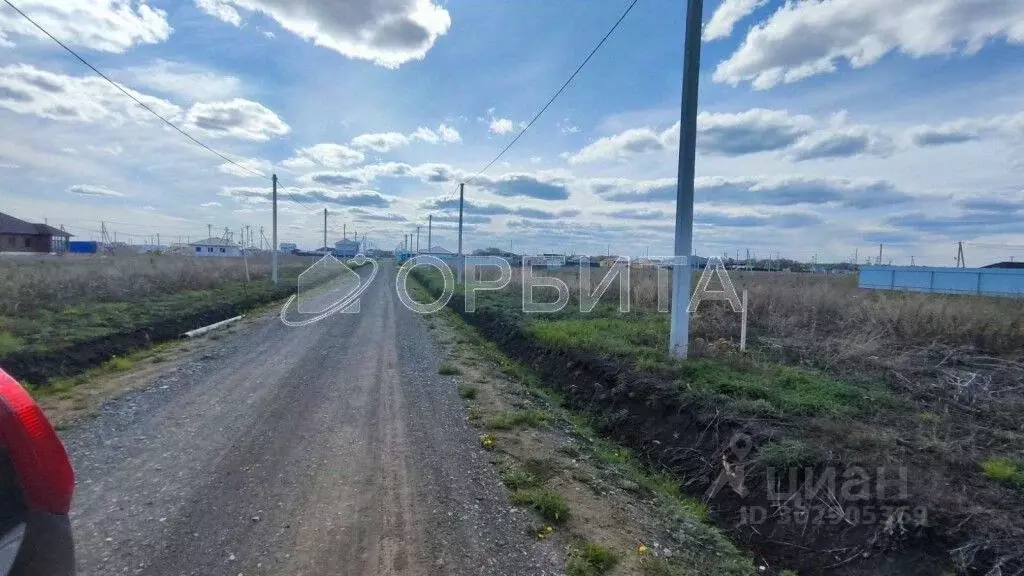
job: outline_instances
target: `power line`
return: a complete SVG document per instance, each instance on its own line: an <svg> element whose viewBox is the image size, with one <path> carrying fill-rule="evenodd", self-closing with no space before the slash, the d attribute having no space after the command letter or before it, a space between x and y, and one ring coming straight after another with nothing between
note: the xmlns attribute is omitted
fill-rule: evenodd
<svg viewBox="0 0 1024 576"><path fill-rule="evenodd" d="M16 6L9 0L2 0L9 6L30 23L86 66L140 106L161 120L167 125L187 138L197 145L216 155L231 164L243 170L262 178L267 178L263 174L242 165L202 142L185 131L141 101L120 85L115 82L44 28Z"/></svg>
<svg viewBox="0 0 1024 576"><path fill-rule="evenodd" d="M640 0L633 0L614 24L595 46L583 61L547 102L506 146L486 165L468 180L474 180L496 163L535 123L551 105L565 90L619 26Z"/></svg>

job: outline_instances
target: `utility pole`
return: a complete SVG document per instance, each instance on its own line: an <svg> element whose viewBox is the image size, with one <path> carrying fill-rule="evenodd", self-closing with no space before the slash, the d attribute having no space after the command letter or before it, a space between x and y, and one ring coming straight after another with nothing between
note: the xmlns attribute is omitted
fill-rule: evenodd
<svg viewBox="0 0 1024 576"><path fill-rule="evenodd" d="M420 253L420 247L419 243L420 237L420 226L417 226L416 231L416 253Z"/></svg>
<svg viewBox="0 0 1024 576"><path fill-rule="evenodd" d="M690 259L693 243L693 218L697 114L700 64L703 0L688 0L684 42L684 58L677 186L674 254L677 259L682 255L686 266L674 265L670 328L670 354L680 358L686 358L688 354L690 289L692 281L692 266Z"/></svg>
<svg viewBox="0 0 1024 576"><path fill-rule="evenodd" d="M459 213L458 238L458 255L461 256L463 252L463 218L464 196L464 183L460 183Z"/></svg>
<svg viewBox="0 0 1024 576"><path fill-rule="evenodd" d="M883 245L881 242L879 245L879 252L877 261L877 265L881 266L882 261L883 249Z"/></svg>
<svg viewBox="0 0 1024 576"><path fill-rule="evenodd" d="M273 206L272 211L272 242L271 246L272 258L272 283L278 284L278 261L277 208L277 196L278 178L276 174L272 175L272 202Z"/></svg>
<svg viewBox="0 0 1024 576"><path fill-rule="evenodd" d="M911 259L911 267L915 267L915 258L912 254Z"/></svg>
<svg viewBox="0 0 1024 576"><path fill-rule="evenodd" d="M208 224L208 238L212 238L212 225L210 224Z"/></svg>
<svg viewBox="0 0 1024 576"><path fill-rule="evenodd" d="M161 234L157 233L157 239L156 246L159 251L161 244L160 238L160 235Z"/></svg>
<svg viewBox="0 0 1024 576"><path fill-rule="evenodd" d="M328 212L327 208L324 208L324 234L323 232L324 245L325 249L327 246L327 226Z"/></svg>
<svg viewBox="0 0 1024 576"><path fill-rule="evenodd" d="M347 239L347 223L343 223L343 240L346 239Z"/></svg>
<svg viewBox="0 0 1024 576"><path fill-rule="evenodd" d="M966 266L964 254L963 252L962 241L958 241L957 262L957 268L965 268Z"/></svg>
<svg viewBox="0 0 1024 576"><path fill-rule="evenodd" d="M855 255L853 263L856 266L859 260L859 247L858 247L856 248L855 249Z"/></svg>
<svg viewBox="0 0 1024 576"><path fill-rule="evenodd" d="M259 230L260 234L260 250L262 251L264 247L264 227L261 225Z"/></svg>
<svg viewBox="0 0 1024 576"><path fill-rule="evenodd" d="M427 245L428 253L432 251L432 214L428 216L428 234Z"/></svg>

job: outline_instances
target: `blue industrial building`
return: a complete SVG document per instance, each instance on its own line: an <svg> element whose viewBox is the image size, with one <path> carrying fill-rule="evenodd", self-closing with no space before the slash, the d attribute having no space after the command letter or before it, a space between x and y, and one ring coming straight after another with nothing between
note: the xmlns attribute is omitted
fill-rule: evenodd
<svg viewBox="0 0 1024 576"><path fill-rule="evenodd" d="M1024 268L974 268L864 266L859 271L859 287L870 289L925 292L948 294L963 294L1011 297L1024 297Z"/></svg>

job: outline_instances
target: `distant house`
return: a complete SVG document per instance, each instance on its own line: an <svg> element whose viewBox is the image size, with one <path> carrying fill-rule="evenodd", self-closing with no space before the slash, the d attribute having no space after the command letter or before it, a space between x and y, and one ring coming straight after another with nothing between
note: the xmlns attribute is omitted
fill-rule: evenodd
<svg viewBox="0 0 1024 576"><path fill-rule="evenodd" d="M192 255L198 257L243 257L242 249L236 244L228 240L221 238L209 238L207 239L190 243L189 245Z"/></svg>
<svg viewBox="0 0 1024 576"><path fill-rule="evenodd" d="M350 258L356 256L359 252L360 244L361 243L355 240L344 239L335 243L335 248L333 252L334 256L342 258Z"/></svg>
<svg viewBox="0 0 1024 576"><path fill-rule="evenodd" d="M983 268L1017 269L1024 268L1024 262L1004 261L984 266Z"/></svg>
<svg viewBox="0 0 1024 576"><path fill-rule="evenodd" d="M65 250L71 235L64 231L45 224L33 224L0 212L0 252L31 252L40 253L61 252Z"/></svg>

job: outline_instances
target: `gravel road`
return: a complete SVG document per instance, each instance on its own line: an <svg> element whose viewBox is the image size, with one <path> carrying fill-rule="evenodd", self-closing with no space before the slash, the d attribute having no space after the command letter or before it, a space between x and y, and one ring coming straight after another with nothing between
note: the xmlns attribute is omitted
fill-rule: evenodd
<svg viewBox="0 0 1024 576"><path fill-rule="evenodd" d="M386 263L362 298L359 314L337 314L307 327L286 327L273 315L256 321L219 341L192 361L162 372L147 386L106 404L95 417L62 433L77 472L78 484L72 515L80 574L227 575L537 575L561 573L559 552L529 536L530 514L509 507L506 493L478 440L478 432L468 425L452 378L436 374L441 355L422 320L399 304L394 289L394 268Z"/></svg>

